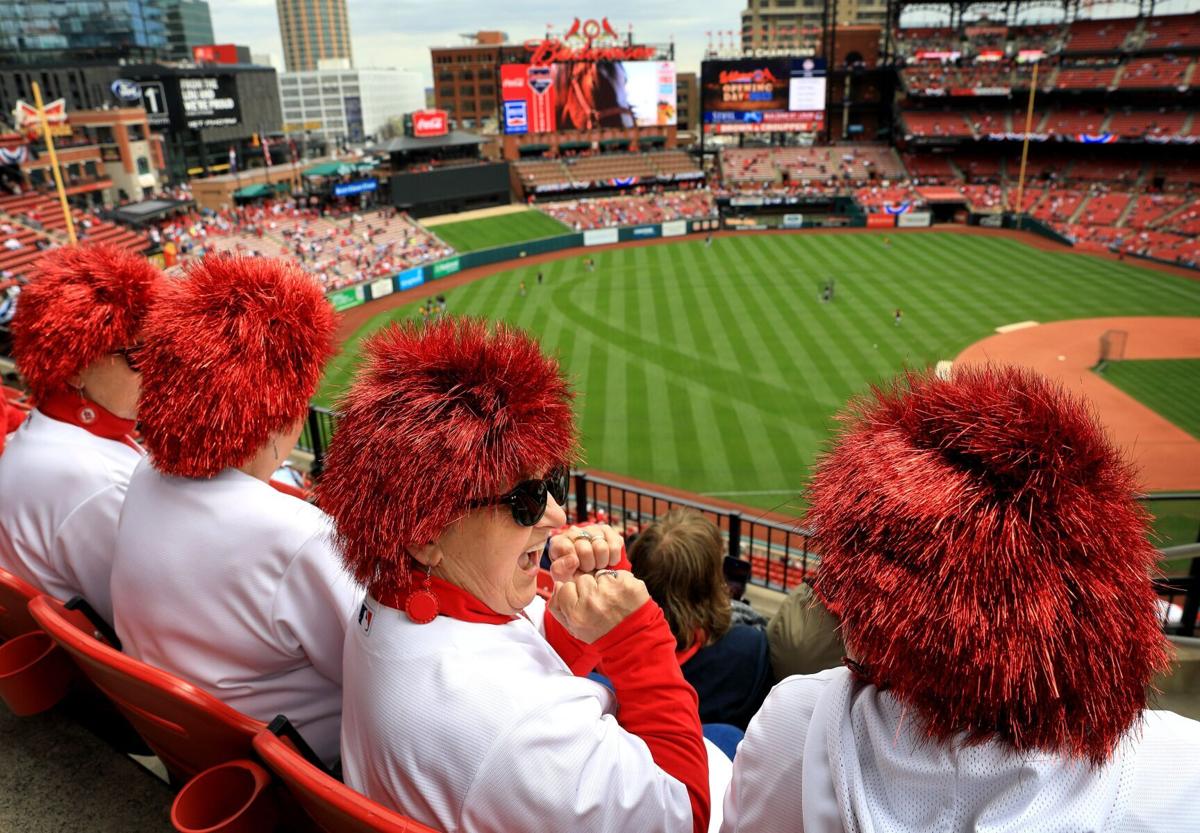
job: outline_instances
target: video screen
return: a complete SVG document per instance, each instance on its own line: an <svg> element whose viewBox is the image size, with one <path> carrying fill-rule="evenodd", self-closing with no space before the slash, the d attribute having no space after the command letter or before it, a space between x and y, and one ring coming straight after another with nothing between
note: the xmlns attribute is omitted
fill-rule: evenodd
<svg viewBox="0 0 1200 833"><path fill-rule="evenodd" d="M707 131L717 133L774 132L814 132L824 128L826 89L826 67L823 58L770 58L703 62L702 66L701 93L704 126Z"/></svg>
<svg viewBox="0 0 1200 833"><path fill-rule="evenodd" d="M509 64L501 66L502 122L505 134L546 133L562 130L588 131L603 128L623 128L676 125L676 70L672 62L644 61L596 61L545 65Z"/></svg>

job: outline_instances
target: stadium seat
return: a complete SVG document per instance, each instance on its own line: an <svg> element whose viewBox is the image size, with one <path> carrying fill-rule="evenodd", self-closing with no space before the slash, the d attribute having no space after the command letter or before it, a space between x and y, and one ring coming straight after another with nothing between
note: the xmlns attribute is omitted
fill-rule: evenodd
<svg viewBox="0 0 1200 833"><path fill-rule="evenodd" d="M28 612L30 601L42 595L37 589L7 571L0 570L0 634L6 641L0 644L0 696L15 715L22 716L36 714L53 707L66 696L75 677L75 670L69 658L40 627ZM80 627L89 626L80 614L61 611Z"/></svg>
<svg viewBox="0 0 1200 833"><path fill-rule="evenodd" d="M436 831L374 802L326 774L305 759L291 744L267 728L257 734L252 741L254 749L267 766L286 786L290 794L324 833L438 833Z"/></svg>
<svg viewBox="0 0 1200 833"><path fill-rule="evenodd" d="M193 685L123 654L96 638L91 631L81 628L79 621L67 617L57 603L43 595L30 601L29 612L38 625L72 656L86 677L111 699L165 765L173 783L182 784L196 774L217 764L248 756L253 736L266 725L240 713Z"/></svg>
<svg viewBox="0 0 1200 833"><path fill-rule="evenodd" d="M36 588L6 570L0 569L0 638L10 639L37 629L38 625L29 614L28 609L29 602L41 594Z"/></svg>

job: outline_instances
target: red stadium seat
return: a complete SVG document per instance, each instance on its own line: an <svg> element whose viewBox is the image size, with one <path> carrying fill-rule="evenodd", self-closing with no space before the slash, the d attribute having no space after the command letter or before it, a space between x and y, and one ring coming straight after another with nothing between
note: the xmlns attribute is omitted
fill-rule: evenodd
<svg viewBox="0 0 1200 833"><path fill-rule="evenodd" d="M28 612L29 601L40 596L40 591L7 571L0 570L0 634L6 641L0 645L0 696L15 715L26 716L39 713L53 707L65 697L75 676L71 660L38 625ZM86 621L80 614L63 611L79 627L86 627Z"/></svg>
<svg viewBox="0 0 1200 833"><path fill-rule="evenodd" d="M38 629L38 625L29 614L28 609L29 602L41 594L36 588L6 570L0 569L0 638L9 639Z"/></svg>
<svg viewBox="0 0 1200 833"><path fill-rule="evenodd" d="M292 745L269 730L258 732L253 741L254 749L267 766L286 786L289 792L324 833L438 833L432 829L374 802L321 771L302 757Z"/></svg>
<svg viewBox="0 0 1200 833"><path fill-rule="evenodd" d="M40 627L71 655L87 677L109 697L163 762L175 784L183 784L192 776L217 764L244 757L250 753L252 737L266 725L240 713L190 683L125 655L105 644L65 615L61 607L44 595L30 602L29 612Z"/></svg>

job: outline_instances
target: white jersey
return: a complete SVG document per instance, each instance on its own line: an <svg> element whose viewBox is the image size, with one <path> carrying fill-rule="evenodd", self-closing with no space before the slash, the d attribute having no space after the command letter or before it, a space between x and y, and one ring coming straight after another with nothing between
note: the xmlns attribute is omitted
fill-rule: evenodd
<svg viewBox="0 0 1200 833"><path fill-rule="evenodd" d="M142 456L140 451L122 442L93 435L84 428L54 419L35 409L10 437L0 458L0 566L62 602L80 594L110 623L113 617L109 586L118 519L132 472Z"/></svg>
<svg viewBox="0 0 1200 833"><path fill-rule="evenodd" d="M317 753L327 761L336 760L341 709L342 650L346 627L363 593L342 566L330 539L331 523L320 510L238 470L228 469L209 480L172 477L157 472L147 460L135 470L120 520L112 582L116 629L126 653L192 682L243 713L265 722L285 713Z"/></svg>
<svg viewBox="0 0 1200 833"><path fill-rule="evenodd" d="M776 686L750 725L734 762L734 777L726 799L723 832L794 833L801 831L872 833L954 833L983 830L999 833L1139 833L1200 831L1200 723L1169 712L1146 711L1141 725L1128 733L1107 763L1100 767L1048 753L1017 754L998 740L972 746L938 743L925 739L919 719L884 691L856 682L846 668L787 678Z"/></svg>
<svg viewBox="0 0 1200 833"><path fill-rule="evenodd" d="M505 833L526 829L655 832L692 831L692 813L685 785L656 766L646 743L617 724L614 693L594 680L575 676L543 636L544 601L537 597L523 616L505 624L474 623L442 616L427 625L413 624L405 614L368 598L346 637L342 761L345 783L375 800L446 833ZM729 760L707 743L715 831L720 819L720 801L730 776Z"/></svg>

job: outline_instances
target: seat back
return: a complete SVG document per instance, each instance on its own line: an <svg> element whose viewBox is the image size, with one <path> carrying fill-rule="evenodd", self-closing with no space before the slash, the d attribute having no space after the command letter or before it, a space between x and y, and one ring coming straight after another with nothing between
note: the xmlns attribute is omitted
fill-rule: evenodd
<svg viewBox="0 0 1200 833"><path fill-rule="evenodd" d="M9 639L38 629L38 625L29 614L28 607L30 601L40 595L40 591L18 577L0 568L0 638Z"/></svg>
<svg viewBox="0 0 1200 833"><path fill-rule="evenodd" d="M75 624L47 596L40 596L29 603L29 612L38 625L71 655L86 676L114 703L163 762L175 783L181 784L194 775L216 764L250 756L252 737L266 725L233 709L197 687L171 674L143 663L115 650Z"/></svg>
<svg viewBox="0 0 1200 833"><path fill-rule="evenodd" d="M264 729L255 736L252 746L271 772L284 783L291 795L324 833L439 833L437 831L378 804L326 774L304 759L289 742Z"/></svg>

